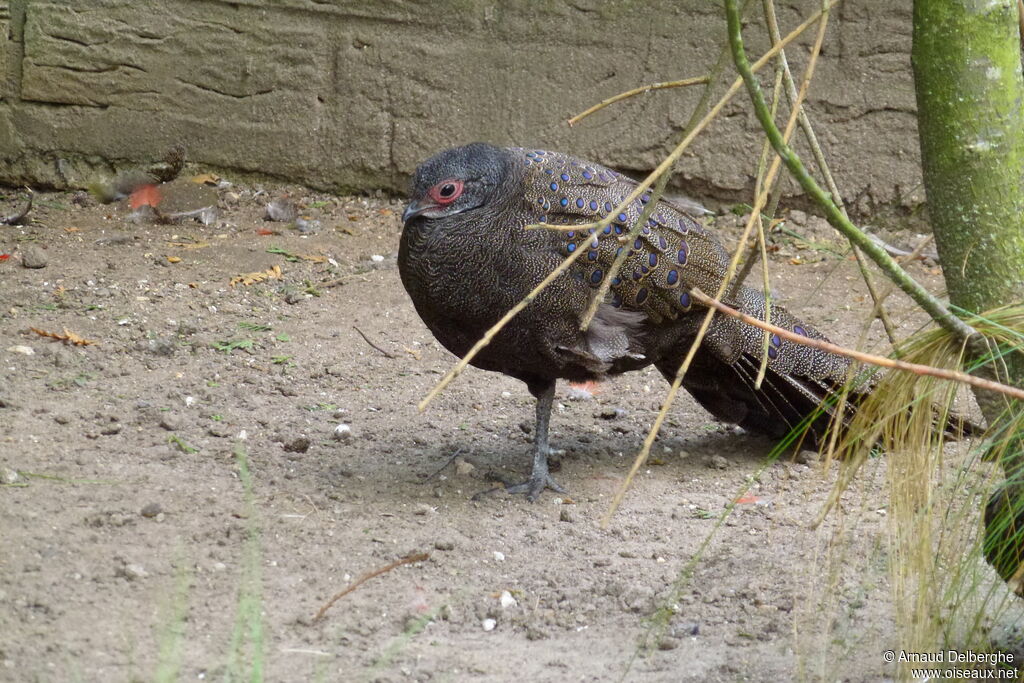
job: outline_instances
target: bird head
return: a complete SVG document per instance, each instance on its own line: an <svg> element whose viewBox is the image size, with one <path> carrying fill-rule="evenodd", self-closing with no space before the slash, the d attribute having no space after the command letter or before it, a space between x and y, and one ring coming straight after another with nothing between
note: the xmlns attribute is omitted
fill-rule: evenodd
<svg viewBox="0 0 1024 683"><path fill-rule="evenodd" d="M436 218L450 216L477 208L485 204L505 177L511 164L511 159L505 150L483 143L475 143L464 146L448 149L430 158L417 168L412 184L409 203L403 215L403 224L417 217Z"/></svg>

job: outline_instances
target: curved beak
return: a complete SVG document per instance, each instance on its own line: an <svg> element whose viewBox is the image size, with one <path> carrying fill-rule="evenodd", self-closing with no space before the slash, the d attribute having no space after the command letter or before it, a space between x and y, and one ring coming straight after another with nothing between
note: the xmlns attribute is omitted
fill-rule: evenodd
<svg viewBox="0 0 1024 683"><path fill-rule="evenodd" d="M412 199L406 208L402 216L403 224L414 218L423 214L428 211L438 208L436 204L430 203L429 201L413 200Z"/></svg>

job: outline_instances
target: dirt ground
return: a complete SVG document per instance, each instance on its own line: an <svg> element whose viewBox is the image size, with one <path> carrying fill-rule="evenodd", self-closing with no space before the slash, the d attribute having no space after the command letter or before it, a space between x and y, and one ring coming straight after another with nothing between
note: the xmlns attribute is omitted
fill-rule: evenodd
<svg viewBox="0 0 1024 683"><path fill-rule="evenodd" d="M453 362L418 319L399 281L395 262L402 206L398 201L316 195L298 188L221 187L215 222L135 223L125 207L65 194L39 195L29 224L0 230L0 399L0 681L306 680L765 681L790 679L876 681L894 675L880 652L895 645L891 594L885 560L885 504L873 500L885 471L882 458L860 496L847 495L848 508L863 510L843 549L851 560L827 577L835 518L813 529L835 473L805 459L764 463L771 444L718 423L683 396L655 445L655 459L639 476L607 530L598 525L659 407L666 385L654 371L620 377L588 393L560 384L551 442L565 451L555 476L570 489L567 497L548 492L535 504L499 492L474 501L492 469L513 476L527 471L533 400L515 380L471 368L422 414L415 406ZM786 306L842 342L855 342L868 306L853 262L820 248L824 230L800 243L785 237L773 257L773 287ZM289 191L312 221L306 232L263 219L265 203ZM372 577L313 619L330 598L364 575L417 552L430 556ZM907 268L934 289L941 287L934 266L915 262ZM893 315L907 332L919 321L894 297ZM38 335L33 328L96 342L82 347ZM233 277L262 272L266 279L230 285ZM748 497L721 521L727 505L743 493ZM4 213L16 204L13 190L4 196Z"/></svg>

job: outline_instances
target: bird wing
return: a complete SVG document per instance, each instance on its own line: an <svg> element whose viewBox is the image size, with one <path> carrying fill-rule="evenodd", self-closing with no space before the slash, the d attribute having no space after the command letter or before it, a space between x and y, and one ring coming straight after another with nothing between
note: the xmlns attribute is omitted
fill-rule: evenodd
<svg viewBox="0 0 1024 683"><path fill-rule="evenodd" d="M628 253L622 267L612 283L612 306L643 311L656 322L665 318L674 319L692 306L689 290L693 287L715 292L727 270L728 256L718 239L679 208L664 200L658 203L636 238L629 239L628 234L651 199L646 192L616 215L612 223L597 234L591 229L559 233L563 255L581 248L589 250L579 261L585 270L585 281L596 289L608 274L616 257L625 249ZM540 150L513 149L526 167L524 182L524 201L538 221L554 225L568 225L598 221L610 213L638 186L635 181L612 170L568 155Z"/></svg>

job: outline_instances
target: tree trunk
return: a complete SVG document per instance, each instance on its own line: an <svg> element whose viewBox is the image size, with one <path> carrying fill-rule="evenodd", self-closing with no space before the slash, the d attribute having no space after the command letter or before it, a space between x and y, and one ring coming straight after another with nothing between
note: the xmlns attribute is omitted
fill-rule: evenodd
<svg viewBox="0 0 1024 683"><path fill-rule="evenodd" d="M919 133L928 210L952 303L975 313L1024 300L1024 81L1021 69L1021 44L1017 0L914 0L912 59L917 97ZM1024 385L1024 356L1016 353L998 373L1003 381ZM1006 401L993 395L978 395L979 402L990 425L1007 407Z"/></svg>

